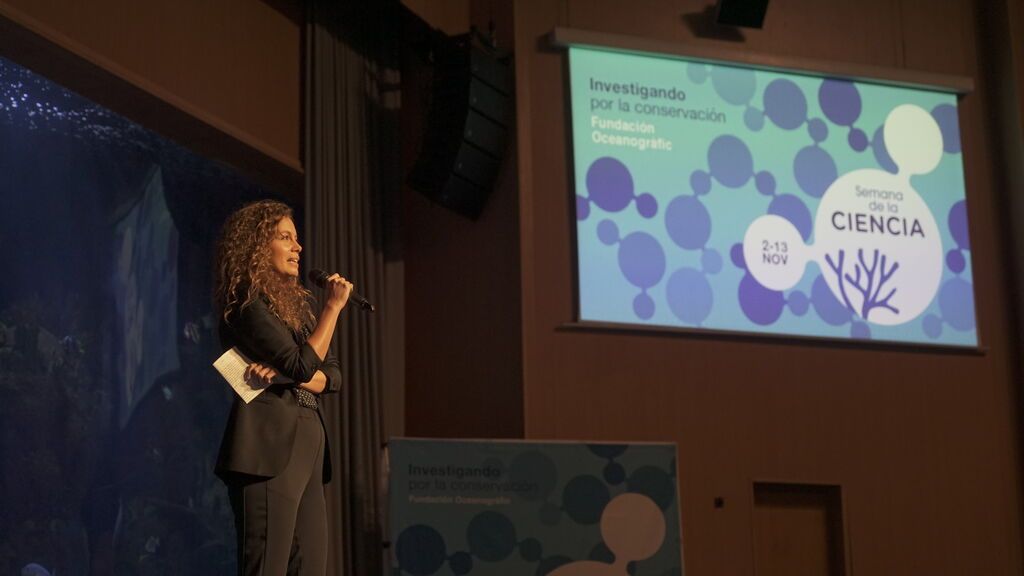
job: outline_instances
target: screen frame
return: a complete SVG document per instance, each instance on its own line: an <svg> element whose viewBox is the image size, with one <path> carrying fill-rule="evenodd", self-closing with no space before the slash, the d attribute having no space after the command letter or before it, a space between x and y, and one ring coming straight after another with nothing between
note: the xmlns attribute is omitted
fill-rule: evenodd
<svg viewBox="0 0 1024 576"><path fill-rule="evenodd" d="M738 65L744 67L769 71L841 78L853 81L952 93L962 96L974 91L974 81L972 77L833 61L778 56L713 46L661 41L647 38L596 32L568 28L556 27L550 34L550 45L560 48L577 47L660 57L702 61L712 64Z"/></svg>
<svg viewBox="0 0 1024 576"><path fill-rule="evenodd" d="M752 69L820 77L831 77L859 82L948 93L956 96L958 101L976 88L972 77L833 61L778 56L713 46L664 41L642 37L605 33L556 26L548 35L550 46L564 50L564 87L566 94L571 93L568 56L570 47L582 48L650 57L740 66ZM938 343L886 340L867 340L795 334L683 327L582 320L579 287L579 251L576 224L574 195L567 195L569 244L571 248L573 319L558 326L558 331L644 335L658 337L689 337L782 344L818 345L839 348L870 349L967 355L985 355L989 350L984 344L982 321L977 315L977 297L974 301L976 344L968 346ZM568 165L575 167L571 104L564 124L569 144L567 154ZM567 171L569 190L576 190L576 177L574 168ZM966 180L967 161L963 165ZM965 148L962 153L966 159L967 153Z"/></svg>

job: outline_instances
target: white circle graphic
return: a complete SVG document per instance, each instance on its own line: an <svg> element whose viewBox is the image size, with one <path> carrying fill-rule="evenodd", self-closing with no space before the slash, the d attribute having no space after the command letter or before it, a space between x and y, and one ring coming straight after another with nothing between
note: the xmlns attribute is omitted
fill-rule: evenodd
<svg viewBox="0 0 1024 576"><path fill-rule="evenodd" d="M918 193L910 187L905 179L881 170L866 169L845 174L830 186L819 205L815 222L815 247L823 276L836 298L864 320L881 325L896 325L912 320L927 308L938 289L942 273L942 245L938 227L930 210Z"/></svg>
<svg viewBox="0 0 1024 576"><path fill-rule="evenodd" d="M744 236L743 247L744 260L749 270L762 285L772 290L786 290L797 284L803 276L808 256L806 247L799 232L793 224L785 218L775 215L766 215L758 218L749 226Z"/></svg>
<svg viewBox="0 0 1024 576"><path fill-rule="evenodd" d="M883 137L886 148L891 158L899 168L899 173L905 177L915 174L923 174L933 171L941 161L943 150L943 142L941 130L931 114L918 106L906 104L894 108L888 115L884 124Z"/></svg>

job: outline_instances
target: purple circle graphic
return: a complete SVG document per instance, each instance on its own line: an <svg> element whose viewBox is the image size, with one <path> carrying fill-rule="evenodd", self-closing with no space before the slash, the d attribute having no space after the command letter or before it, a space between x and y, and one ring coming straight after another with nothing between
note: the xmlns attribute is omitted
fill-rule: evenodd
<svg viewBox="0 0 1024 576"><path fill-rule="evenodd" d="M699 196L707 194L711 188L711 181L710 174L707 172L699 170L695 170L690 177L690 185L695 195Z"/></svg>
<svg viewBox="0 0 1024 576"><path fill-rule="evenodd" d="M946 255L946 260L947 268L955 274L960 274L966 268L966 261L964 255L960 249L955 248L948 251Z"/></svg>
<svg viewBox="0 0 1024 576"><path fill-rule="evenodd" d="M666 510L671 504L675 498L676 489L669 472L652 465L646 465L635 469L630 475L627 481L628 491L644 495L651 499L661 510Z"/></svg>
<svg viewBox="0 0 1024 576"><path fill-rule="evenodd" d="M602 243L606 245L613 245L619 241L619 231L615 222L606 218L597 225L597 236Z"/></svg>
<svg viewBox="0 0 1024 576"><path fill-rule="evenodd" d="M689 79L696 84L703 84L706 80L708 76L708 71L706 65L694 63L688 64L686 73Z"/></svg>
<svg viewBox="0 0 1024 576"><path fill-rule="evenodd" d="M964 331L973 329L975 325L973 288L969 282L956 276L943 284L939 293L939 307L944 321L958 331Z"/></svg>
<svg viewBox="0 0 1024 576"><path fill-rule="evenodd" d="M716 179L724 185L733 188L741 187L753 176L753 158L746 144L736 136L724 135L715 139L711 144L708 150L708 162L711 174Z"/></svg>
<svg viewBox="0 0 1024 576"><path fill-rule="evenodd" d="M711 230L711 218L706 208L698 198L690 196L679 196L671 201L666 210L665 217L665 223L668 234L674 243L684 249L698 249L703 247L709 238Z"/></svg>
<svg viewBox="0 0 1024 576"><path fill-rule="evenodd" d="M616 462L609 462L603 469L602 474L606 482L612 485L618 485L626 480L626 472L624 467L620 464Z"/></svg>
<svg viewBox="0 0 1024 576"><path fill-rule="evenodd" d="M959 153L961 150L960 133L956 107L948 104L940 104L933 109L931 113L938 124L943 138L943 150L947 153Z"/></svg>
<svg viewBox="0 0 1024 576"><path fill-rule="evenodd" d="M655 304L653 299L646 292L642 292L633 299L633 310L637 317L646 320L651 318L655 311Z"/></svg>
<svg viewBox="0 0 1024 576"><path fill-rule="evenodd" d="M755 93L756 82L753 70L717 65L712 67L711 73L712 86L723 99L731 104L738 105L747 104Z"/></svg>
<svg viewBox="0 0 1024 576"><path fill-rule="evenodd" d="M761 285L749 272L741 280L738 291L739 302L744 313L750 320L756 324L764 326L774 323L781 315L786 303L783 292L770 290Z"/></svg>
<svg viewBox="0 0 1024 576"><path fill-rule="evenodd" d="M805 193L815 198L820 198L837 177L837 169L833 159L824 149L814 146L809 146L800 150L794 159L794 175L798 184Z"/></svg>
<svg viewBox="0 0 1024 576"><path fill-rule="evenodd" d="M879 166L884 170L893 174L898 173L898 168L890 156L884 144L883 131L884 126L879 126L874 133L871 141L871 145L875 159Z"/></svg>
<svg viewBox="0 0 1024 576"><path fill-rule="evenodd" d="M742 243L735 243L730 249L730 259L737 268L746 269L743 252L743 247Z"/></svg>
<svg viewBox="0 0 1024 576"><path fill-rule="evenodd" d="M804 123L807 118L807 102L803 93L795 83L787 79L778 79L771 82L764 91L764 106L765 112L769 119L780 128L787 130L795 129Z"/></svg>
<svg viewBox="0 0 1024 576"><path fill-rule="evenodd" d="M713 304L713 293L711 287L706 278L700 271L690 268L681 268L672 274L667 283L666 292L669 308L678 319L688 324L699 325L706 319L710 312Z"/></svg>
<svg viewBox="0 0 1024 576"><path fill-rule="evenodd" d="M762 110L752 107L748 107L744 112L744 123L748 129L755 132L763 129L765 116Z"/></svg>
<svg viewBox="0 0 1024 576"><path fill-rule="evenodd" d="M543 548L541 543L535 538L527 538L518 544L520 554L523 559L529 562L535 562L539 561L543 553Z"/></svg>
<svg viewBox="0 0 1024 576"><path fill-rule="evenodd" d="M400 569L415 576L425 576L433 574L442 566L446 558L446 547L443 537L433 528L427 525L417 524L404 529L397 539L396 546L396 558Z"/></svg>
<svg viewBox="0 0 1024 576"><path fill-rule="evenodd" d="M933 314L928 314L923 320L922 327L925 334L932 339L937 339L942 334L942 322L941 318Z"/></svg>
<svg viewBox="0 0 1024 576"><path fill-rule="evenodd" d="M587 525L596 524L600 521L601 514L611 498L608 488L600 479L590 475L581 475L573 478L565 486L562 493L562 505L563 509L575 523Z"/></svg>
<svg viewBox="0 0 1024 576"><path fill-rule="evenodd" d="M855 321L851 324L850 331L851 338L865 340L870 339L871 335L869 326L865 322Z"/></svg>
<svg viewBox="0 0 1024 576"><path fill-rule="evenodd" d="M618 260L619 266L625 278L632 284L640 288L649 288L657 284L664 275L666 266L666 258L663 248L653 236L644 232L635 232L623 238L619 247Z"/></svg>
<svg viewBox="0 0 1024 576"><path fill-rule="evenodd" d="M471 553L482 560L488 562L496 562L506 559L516 548L517 542L515 526L511 520L503 514L489 510L479 513L471 519L466 528L466 541Z"/></svg>
<svg viewBox="0 0 1024 576"><path fill-rule="evenodd" d="M602 209L609 212L617 212L623 210L632 200L634 193L634 185L632 177L626 166L620 160L610 157L603 157L594 161L587 171L586 182L589 198Z"/></svg>
<svg viewBox="0 0 1024 576"><path fill-rule="evenodd" d="M577 219L581 221L586 220L590 212L590 208L589 201L587 198L577 194L576 199L576 211Z"/></svg>
<svg viewBox="0 0 1024 576"><path fill-rule="evenodd" d="M861 130L857 128L852 128L848 135L848 144L854 151L861 152L867 148L869 143L866 134Z"/></svg>
<svg viewBox="0 0 1024 576"><path fill-rule="evenodd" d="M825 140L828 135L828 128L825 122L817 117L808 121L808 133L814 142L819 143Z"/></svg>
<svg viewBox="0 0 1024 576"><path fill-rule="evenodd" d="M954 240L961 249L970 250L970 243L967 225L967 221L966 204L965 200L960 200L951 207L948 217L948 222L949 228Z"/></svg>
<svg viewBox="0 0 1024 576"><path fill-rule="evenodd" d="M703 271L708 274L716 274L721 271L723 263L721 254L716 249L705 249L701 255L701 263Z"/></svg>
<svg viewBox="0 0 1024 576"><path fill-rule="evenodd" d="M613 564L615 559L614 553L602 542L597 544L592 548L587 557L591 561L604 563L607 564ZM608 482L608 474L604 473L605 479Z"/></svg>
<svg viewBox="0 0 1024 576"><path fill-rule="evenodd" d="M767 213L783 217L796 227L805 241L809 239L813 228L812 217L807 207L799 197L789 194L785 194L774 197L769 206Z"/></svg>
<svg viewBox="0 0 1024 576"><path fill-rule="evenodd" d="M776 189L776 182L774 177L769 171L761 171L755 175L755 185L759 193L770 196L774 194Z"/></svg>
<svg viewBox="0 0 1024 576"><path fill-rule="evenodd" d="M860 116L862 104L859 92L852 82L834 79L826 79L822 83L818 93L819 104L828 119L839 126L851 126Z"/></svg>
<svg viewBox="0 0 1024 576"><path fill-rule="evenodd" d="M795 316L803 316L808 310L810 305L810 301L806 294L800 291L792 291L787 300L787 304Z"/></svg>
<svg viewBox="0 0 1024 576"><path fill-rule="evenodd" d="M636 198L637 210L641 216L648 219L652 218L657 214L658 206L656 198L651 193L644 193Z"/></svg>
<svg viewBox="0 0 1024 576"><path fill-rule="evenodd" d="M837 299L828 286L823 276L819 275L815 280L812 286L811 297L811 302L816 312L822 320L831 325L836 326L844 324L850 321L851 314L844 304Z"/></svg>
<svg viewBox="0 0 1024 576"><path fill-rule="evenodd" d="M454 574L457 576L462 576L469 573L472 569L473 564L473 560L471 555L465 552L460 551L452 555L449 559L449 566Z"/></svg>

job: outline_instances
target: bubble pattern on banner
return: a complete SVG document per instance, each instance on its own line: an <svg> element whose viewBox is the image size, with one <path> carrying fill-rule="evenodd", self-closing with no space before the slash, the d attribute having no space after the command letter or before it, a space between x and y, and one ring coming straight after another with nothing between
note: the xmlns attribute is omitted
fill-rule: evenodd
<svg viewBox="0 0 1024 576"><path fill-rule="evenodd" d="M767 213L786 218L807 242L813 233L813 217L803 199L793 194L778 194L775 176L769 171L755 172L751 149L736 135L721 135L712 141L707 151L708 169L692 171L689 181L693 196L680 196L670 201L664 215L668 236L680 249L702 251L700 269L685 266L670 273L666 287L666 300L673 315L683 323L699 327L708 318L714 306L714 293L706 274L718 274L722 265L721 253L706 246L712 227L711 216L700 198L710 193L714 182L729 188L741 188L752 180L759 193L772 198ZM795 180L804 193L819 199L839 175L834 159L819 145L828 138L828 124L821 118L808 118L808 101L796 83L782 78L771 82L763 92L764 114L757 118L750 104L756 93L757 83L753 70L689 63L686 74L695 84L709 81L720 97L730 104L746 106L745 119L750 130L761 130L764 116L780 129L793 130L804 124L813 143L797 152L793 164ZM625 278L641 290L633 299L633 313L643 321L652 318L656 310L649 290L663 279L666 259L664 249L653 236L638 231L622 239L614 222L606 219L598 225L598 238L606 245L619 244L619 267ZM629 169L618 159L604 156L590 165L587 176L588 198L577 198L579 219L587 218L591 201L609 213L624 210L633 197L634 181ZM855 126L863 107L857 86L844 80L825 79L817 92L818 102L826 118L834 124L848 129L847 141L854 150L864 150L868 143L866 135ZM740 306L748 318L761 326L776 322L787 303L797 317L806 314L812 300L797 290L788 297L764 287L752 277L743 279L739 287ZM855 328L858 334L865 334L867 325ZM656 214L656 207L641 214ZM643 203L637 198L638 210Z"/></svg>
<svg viewBox="0 0 1024 576"><path fill-rule="evenodd" d="M665 273L666 257L661 245L655 237L645 232L637 232L621 237L615 220L604 219L597 226L597 238L605 245L619 245L618 260L620 271L628 282L641 290L633 299L633 312L639 319L650 319L655 313L655 302L647 291L660 282ZM621 212L634 200L639 214L645 218L653 218L658 212L657 200L650 194L634 195L634 179L627 166L615 157L603 157L594 161L588 169L587 180L588 197L577 196L577 218L582 221L589 217L591 202L606 212L614 213Z"/></svg>
<svg viewBox="0 0 1024 576"><path fill-rule="evenodd" d="M655 555L665 537L664 513L675 501L675 461L670 462L669 471L649 465L639 467L626 477L624 468L615 461L629 446L595 444L587 447L596 456L622 468L624 479L614 482L583 474L571 478L563 489L561 506L554 505L556 511L578 524L587 525L599 524L603 540L594 544L585 560L581 561L562 555L545 556L542 542L532 535L520 539L515 524L504 514L491 510L478 513L468 523L465 534L467 549L449 554L443 536L432 527L420 524L407 527L399 535L396 542L394 575L430 576L437 573L447 563L449 570L457 576L471 574L478 562L495 563L507 560L517 553L522 560L536 565L536 576L578 576L582 574L609 574L619 558L629 562L627 574L635 574L640 561ZM542 484L534 496L552 493L557 482L557 469L550 469L551 459L539 451L528 451L517 456L509 465L510 478ZM655 537L639 539L634 536L631 527L636 525L655 526ZM553 505L542 498L525 498L540 503L542 518L545 508ZM617 486L622 490L613 496L611 486Z"/></svg>
<svg viewBox="0 0 1024 576"><path fill-rule="evenodd" d="M551 576L624 576L637 574L638 562L651 557L660 549L665 539L666 525L663 513L652 500L643 494L627 492L617 496L610 501L602 513L600 524L602 541L592 547L587 559L566 564L551 572ZM642 535L635 530L636 526L644 526Z"/></svg>
<svg viewBox="0 0 1024 576"><path fill-rule="evenodd" d="M957 154L961 152L961 147L960 132L956 108L948 104L941 104L931 110L931 114L939 126L943 142L943 149L945 153Z"/></svg>
<svg viewBox="0 0 1024 576"><path fill-rule="evenodd" d="M470 554L486 562L497 562L505 559L513 552L517 544L515 527L510 519L501 513L490 511L478 513L467 525L466 538Z"/></svg>
<svg viewBox="0 0 1024 576"><path fill-rule="evenodd" d="M549 501L549 497L553 493L558 482L557 466L547 455L540 451L530 450L521 453L514 458L508 467L508 474L510 481L524 485L535 486L535 489L527 492L518 492L516 496L530 502L540 502L540 521L546 525L553 525L558 523L561 513L558 507Z"/></svg>
<svg viewBox="0 0 1024 576"><path fill-rule="evenodd" d="M745 186L752 178L757 192L771 199L766 213L786 218L798 231L806 242L813 232L813 220L809 209L801 198L792 194L778 194L775 176L769 171L755 172L752 154L744 142L733 135L723 135L712 141L708 151L709 171L696 171L690 176L695 198L680 197L672 201L666 211L666 221L684 208L690 217L688 221L677 217L681 231L674 235L671 226L669 232L675 243L685 249L693 249L705 242L704 235L710 236L711 221L693 201L710 191L712 180L731 188ZM710 315L714 296L709 281L694 270L685 268L676 271L670 276L667 288L670 309L682 322L698 326ZM809 306L807 296L797 290L792 293L789 302L782 292L766 289L748 273L740 282L738 296L741 309L754 324L768 325L778 321L788 301L793 313L798 316L805 314ZM800 186L812 196L822 194L836 177L834 163L816 144L798 153L796 175ZM773 84L768 85L772 93L765 98L767 115L779 127L795 128L806 121L806 100L793 94L794 84ZM701 258L704 271L719 272L722 264L721 255L716 251L707 259ZM808 127L818 142L826 139L827 127L819 120ZM734 245L729 253L736 267L743 268L742 245ZM800 159L801 155L811 158L807 165ZM832 170L821 170L822 166L831 166ZM795 99L796 105L787 103Z"/></svg>
<svg viewBox="0 0 1024 576"><path fill-rule="evenodd" d="M608 461L602 472L604 480L610 485L616 486L622 483L626 477L626 472L624 467L619 463L614 460L628 448L624 445L602 445L592 444L587 447L592 453Z"/></svg>
<svg viewBox="0 0 1024 576"><path fill-rule="evenodd" d="M645 319L651 318L655 311L655 302L647 291L660 282L665 273L666 265L666 256L663 248L655 237L645 232L634 232L624 237L620 237L618 227L613 220L602 220L597 228L598 239L603 243L610 246L618 244L618 262L620 271L628 282L640 289L640 293L633 299L633 311L638 318Z"/></svg>
<svg viewBox="0 0 1024 576"><path fill-rule="evenodd" d="M701 250L701 269L685 268L674 271L666 287L669 309L683 322L699 326L710 314L713 304L712 288L705 275L718 273L722 267L722 254L707 245L711 232L711 216L699 197L710 192L713 179L727 186L742 186L755 177L751 155L746 145L736 137L724 136L714 141L708 153L709 171L694 171L690 179L693 196L679 196L671 201L665 211L665 226L670 239L683 250ZM648 291L660 283L666 273L667 257L658 239L647 232L639 231L622 236L617 223L610 218L597 223L596 231L598 239L605 245L618 247L618 265L623 277L639 290L632 303L633 313L640 319L649 320L656 311L655 301ZM588 172L588 188L591 200L604 210L614 212L623 210L628 204L633 186L633 179L628 167L618 160L608 156L594 162ZM758 186L769 195L774 193L774 177L769 173L763 172L756 175ZM783 202L781 210L795 210L792 202Z"/></svg>
<svg viewBox="0 0 1024 576"><path fill-rule="evenodd" d="M627 167L618 159L606 156L593 161L587 170L586 179L587 196L576 195L576 220L585 220L589 217L592 203L605 212L614 213L620 212L627 208L631 202L635 202L637 212L644 218L652 218L659 212L656 198L650 193L635 194L633 177Z"/></svg>
<svg viewBox="0 0 1024 576"><path fill-rule="evenodd" d="M666 288L666 294L670 310L683 323L699 327L709 315L714 304L714 296L711 286L703 272L692 268L684 267L673 272L668 281Z"/></svg>
<svg viewBox="0 0 1024 576"><path fill-rule="evenodd" d="M721 99L728 103L745 108L743 115L745 126L752 131L760 131L764 125L764 111L755 107L751 103L756 93L757 83L756 73L752 70L718 65L711 66L699 63L689 63L686 70L687 76L692 83L703 84L710 78L712 87Z"/></svg>
<svg viewBox="0 0 1024 576"><path fill-rule="evenodd" d="M635 470L628 479L627 484L629 491L645 495L649 498L663 511L669 508L675 498L673 477L671 473L653 466L644 466Z"/></svg>
<svg viewBox="0 0 1024 576"><path fill-rule="evenodd" d="M764 92L763 99L765 113L768 119L778 127L784 130L793 130L804 124L807 120L808 103L805 96L798 86L791 80L782 78L774 80L768 84Z"/></svg>
<svg viewBox="0 0 1024 576"><path fill-rule="evenodd" d="M611 551L603 541L594 546L588 555L588 559L592 561L610 564L615 560L614 552Z"/></svg>
<svg viewBox="0 0 1024 576"><path fill-rule="evenodd" d="M785 290L799 283L809 262L816 262L822 273L813 279L810 299L804 294L793 294L785 301L796 315L812 308L825 323L836 327L848 324L851 339L872 338L871 324L896 325L915 319L933 301L941 312L921 318L923 334L938 339L945 324L962 331L975 330L971 284L959 275L967 269L968 239L964 201L954 204L947 216L949 231L958 246L945 253L944 264L952 276L942 282L942 244L929 207L910 183L910 176L930 173L937 168L943 152L956 153L959 145L946 145L942 140L958 138L955 114L940 106L929 112L915 105L900 105L893 109L873 136L875 157L884 171L870 168L848 172L837 178L827 152L815 146L805 147L795 156L794 171L798 184L809 196L822 197L817 208L816 245L809 244L811 230L816 227L797 205L787 206L788 199L776 198L767 215L752 221L742 244L730 251L734 264L749 271L738 286L741 308L752 322L763 325L777 321L783 305L773 290ZM859 196L861 185L867 190L897 191L899 204L872 201L867 210L902 214L877 220L888 223L887 233L896 238L883 247L866 238L860 242L836 232L851 229L852 224L836 223L837 215L848 214L848 200ZM818 93L825 116L834 124L851 126L860 114L861 102L854 86L825 80ZM771 116L783 128L794 126L796 113ZM912 296L893 301L894 294L905 292ZM892 231L902 221L906 229Z"/></svg>
<svg viewBox="0 0 1024 576"><path fill-rule="evenodd" d="M601 513L611 498L608 487L597 477L589 475L581 475L573 478L567 483L562 493L562 509L575 523L585 525L596 524L600 519Z"/></svg>
<svg viewBox="0 0 1024 576"><path fill-rule="evenodd" d="M413 525L402 531L396 543L396 558L399 568L406 573L416 576L426 576L434 574L444 563L446 559L446 547L443 537L434 528L424 525Z"/></svg>
<svg viewBox="0 0 1024 576"><path fill-rule="evenodd" d="M824 79L818 91L818 102L821 109L827 119L837 126L848 128L847 137L847 142L851 149L858 152L862 152L868 147L869 143L865 132L854 125L862 113L862 99L856 85L850 81L837 79Z"/></svg>
<svg viewBox="0 0 1024 576"><path fill-rule="evenodd" d="M807 105L802 93L793 82L780 80L770 84L765 95L765 106L769 119L781 128L792 130L806 122L813 144L798 151L794 159L794 176L801 189L811 198L820 198L839 175L834 160L819 144L828 138L828 128L823 120L806 118ZM750 321L760 326L770 325L778 321L787 306L795 316L803 317L814 304L816 310L823 308L830 312L833 325L851 322L852 318L834 310L837 303L829 290L813 292L810 297L800 290L791 290L788 295L765 287L748 271L741 280L737 292L741 310ZM761 194L772 197L766 213L784 218L798 231L804 242L808 242L813 232L813 218L807 204L798 196L791 194L776 194L776 184L773 176L766 171L755 176L755 184ZM855 87L844 82L825 80L819 92L819 102L827 118L837 125L849 127L852 135L855 131L853 124L860 115L860 99ZM746 269L742 243L735 243L730 250L730 259L737 268ZM869 330L863 322L861 326L851 326L851 334L869 334Z"/></svg>
<svg viewBox="0 0 1024 576"><path fill-rule="evenodd" d="M755 187L760 194L771 197L766 213L787 219L798 231L806 242L813 232L813 220L809 209L801 198L792 194L777 194L776 181L771 172L765 171L754 174L753 161L748 148L741 140L732 136L716 138L709 150L710 175L725 185L743 186L753 177ZM748 272L740 282L738 289L738 301L745 316L754 323L763 326L772 324L779 319L788 302L794 315L801 316L808 310L808 296L798 291L792 291L789 302L783 292L767 289ZM684 323L706 308L709 312L714 295L706 281L701 285L690 271L679 270L669 279L670 293L669 306ZM805 191L821 186L827 187L835 176L817 170L818 162L807 172L813 180L803 187ZM794 125L793 111L785 111L770 103L772 117L786 125ZM730 250L730 259L737 268L746 269L742 244L738 242ZM730 161L722 160L712 163L713 154L729 154ZM820 148L814 146L803 149L802 154L822 152ZM717 265L720 270L722 257L718 256ZM783 87L782 92L786 94L790 87ZM672 292L673 280L678 287ZM673 209L671 203L665 217ZM798 184L801 173L798 169ZM677 295L674 302L671 294Z"/></svg>
<svg viewBox="0 0 1024 576"><path fill-rule="evenodd" d="M760 326L770 325L780 318L786 304L786 299L782 291L771 290L761 285L749 272L741 279L738 289L738 298L741 309L748 319Z"/></svg>
<svg viewBox="0 0 1024 576"><path fill-rule="evenodd" d="M882 169L892 174L898 173L898 167L889 154L884 141L884 124L878 127L874 132L871 141L871 148L876 161Z"/></svg>
<svg viewBox="0 0 1024 576"><path fill-rule="evenodd" d="M822 145L836 132L854 152L871 152L879 168L893 175L901 171L918 175L933 170L929 159L907 149L905 124L893 129L896 139L886 145L884 123L868 134L860 125L864 104L859 86L850 81L827 78L806 94L794 81L783 78L770 81L758 96L758 75L752 70L690 62L684 71L691 83L709 84L725 103L743 108L745 128L754 132L763 130L767 121L784 132L805 128L811 143L797 150L792 159L793 181L805 196L780 189L774 173L756 170L753 153L740 134L723 134L710 141L707 151L707 168L692 170L687 181L692 192L668 200L662 213L669 240L684 251L700 251L700 263L666 271L666 250L654 236L638 230L622 238L613 220L600 222L597 235L605 245L619 245L618 264L623 276L640 291L632 301L635 317L648 321L656 312L651 290L665 280L665 297L670 312L684 325L703 326L715 307L715 294L708 276L722 271L723 255L708 244L714 224L705 199L717 185L735 190L750 185L770 200L765 214L788 220L808 248L814 232L815 216L808 205L818 202L840 177L836 160ZM848 326L851 338L871 338L871 327L865 319L873 307L887 308L884 301L861 304L855 311L847 298L840 299L820 274L813 279L811 291L770 289L754 277L745 264L742 245L736 243L728 253L734 266L747 270L736 289L739 307L748 320L762 327L778 322L786 308L798 318L812 310L829 326ZM924 334L937 339L946 325L962 331L975 330L971 282L960 277L967 268L969 254L964 203L960 202L949 211L949 227L958 245L945 254L945 266L954 275L942 284L934 301L937 311L922 318ZM588 198L578 198L578 218L586 219L592 203L610 214L624 210L633 199L641 215L649 219L658 214L657 202L634 196L634 177L620 160L604 156L589 166L587 178ZM928 112L941 133L942 153L960 154L959 127L955 105L941 104ZM610 462L605 477L619 481L622 473ZM847 250L847 263L859 263L857 250ZM895 146L901 157L894 160L887 146ZM834 272L822 260L818 264L825 273ZM811 117L814 102L822 117ZM872 262L870 251L864 262ZM759 97L762 108L754 106ZM903 112L896 120L908 118Z"/></svg>
<svg viewBox="0 0 1024 576"><path fill-rule="evenodd" d="M678 319L686 323L699 326L709 315L713 304L713 296L711 286L704 274L716 274L720 269L721 258L713 248L706 247L712 228L710 214L700 199L700 193L705 181L710 185L710 177L716 173L712 170L706 178L695 173L691 178L691 184L695 179L699 185L694 187L694 196L678 196L670 202L665 212L665 224L667 233L674 244L685 250L701 250L702 270L687 267L681 268L672 273L666 286L666 295L669 308Z"/></svg>
<svg viewBox="0 0 1024 576"><path fill-rule="evenodd" d="M939 314L927 314L922 321L922 329L929 338L936 339L941 336L945 324L958 331L968 331L976 329L973 285L960 276L967 268L970 251L970 244L967 226L966 201L961 200L951 207L947 216L947 226L956 246L948 251L945 256L945 266L954 276L946 280L939 289L938 302ZM949 127L943 129L940 123L944 136ZM950 147L946 147L945 152L951 152ZM956 121L954 109L952 121ZM960 151L956 146L955 151Z"/></svg>
<svg viewBox="0 0 1024 576"><path fill-rule="evenodd" d="M793 171L795 179L803 192L813 198L820 198L838 176L835 160L821 145L829 136L828 124L823 119L809 117L807 98L797 84L787 79L776 79L769 83L763 95L765 115L776 127L790 131L805 125L812 144L798 151L793 160ZM859 152L865 150L869 144L866 134L854 125L861 115L862 101L856 85L848 81L833 79L824 79L817 93L818 104L826 118L835 125L847 129L847 142L851 149ZM809 236L809 225L801 229L806 241Z"/></svg>
<svg viewBox="0 0 1024 576"><path fill-rule="evenodd" d="M714 293L707 275L720 273L724 259L719 251L707 245L712 231L711 216L700 198L710 193L714 182L731 189L748 185L753 180L755 188L764 196L776 196L776 179L769 171L755 172L753 157L747 144L734 135L722 135L712 141L707 150L708 169L691 172L690 184L693 195L681 195L669 202L665 212L665 226L670 239L681 249L690 251L701 250L700 268L682 267L672 272L666 285L666 298L671 312L682 323L699 327L710 315L714 305ZM712 78L719 78L716 88L720 95L729 94L732 103L747 102L753 95L754 77L752 72L726 68L726 72L717 72L720 68L712 68ZM795 203L786 198L777 204L779 210L794 213L799 220L799 200ZM803 220L810 221L809 212Z"/></svg>

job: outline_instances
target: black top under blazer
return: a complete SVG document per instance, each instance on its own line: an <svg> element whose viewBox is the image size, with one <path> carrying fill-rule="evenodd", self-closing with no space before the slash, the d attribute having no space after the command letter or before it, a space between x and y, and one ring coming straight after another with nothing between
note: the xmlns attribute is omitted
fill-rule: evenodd
<svg viewBox="0 0 1024 576"><path fill-rule="evenodd" d="M237 474L265 477L275 477L284 469L290 458L295 440L299 411L306 409L299 406L290 384L273 384L247 404L235 395L220 448L215 473L228 482ZM269 364L281 375L296 382L308 382L318 369L325 374L327 382L323 393L337 392L342 384L338 360L329 352L322 362L305 337L314 327L307 322L305 334L296 333L271 311L263 298L257 298L239 311L230 314L220 322L220 340L225 351L235 346L252 361ZM325 442L323 480L326 484L331 478L330 452Z"/></svg>

